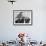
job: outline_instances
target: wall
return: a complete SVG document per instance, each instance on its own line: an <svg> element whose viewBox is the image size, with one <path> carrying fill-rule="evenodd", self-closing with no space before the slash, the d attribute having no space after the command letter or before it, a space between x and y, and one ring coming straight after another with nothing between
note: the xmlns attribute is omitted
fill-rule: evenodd
<svg viewBox="0 0 46 46"><path fill-rule="evenodd" d="M17 36L18 32L26 32L31 34L31 38L34 40L38 40L36 41L44 40L42 41L46 40L46 1L44 0L17 0L16 3L15 2L13 6L10 2L9 2L6 0L0 0L0 40L9 40L13 39L14 40ZM31 26L14 26L13 23L13 10L24 10L22 9L27 10L33 10L33 25Z"/></svg>

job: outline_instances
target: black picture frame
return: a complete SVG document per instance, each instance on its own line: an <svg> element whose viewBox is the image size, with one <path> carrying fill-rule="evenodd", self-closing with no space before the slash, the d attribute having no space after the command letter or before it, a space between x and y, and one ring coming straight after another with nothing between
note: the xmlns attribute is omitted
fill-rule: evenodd
<svg viewBox="0 0 46 46"><path fill-rule="evenodd" d="M32 25L33 23L33 11L31 10L13 10L13 25L19 25L17 26L22 25L24 26L25 25Z"/></svg>

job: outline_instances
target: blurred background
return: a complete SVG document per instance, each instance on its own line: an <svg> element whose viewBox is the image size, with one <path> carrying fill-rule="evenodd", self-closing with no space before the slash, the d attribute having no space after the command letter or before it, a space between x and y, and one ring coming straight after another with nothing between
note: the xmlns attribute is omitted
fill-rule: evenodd
<svg viewBox="0 0 46 46"><path fill-rule="evenodd" d="M0 41L5 40L3 41L11 40L15 40L15 37L16 39L19 32L24 32L30 34L31 36L30 35L31 39L33 39L39 41L43 40L41 41L46 41L46 0L16 0L16 1L13 5L9 2L7 1L9 0L0 0ZM17 26L13 25L13 10L32 10L33 12L33 19L32 20L33 22L32 26Z"/></svg>

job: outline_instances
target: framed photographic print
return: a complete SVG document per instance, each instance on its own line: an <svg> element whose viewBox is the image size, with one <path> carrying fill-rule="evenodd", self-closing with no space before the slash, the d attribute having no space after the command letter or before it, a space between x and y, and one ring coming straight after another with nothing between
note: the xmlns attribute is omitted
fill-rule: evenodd
<svg viewBox="0 0 46 46"><path fill-rule="evenodd" d="M13 10L13 24L16 25L32 25L32 10Z"/></svg>

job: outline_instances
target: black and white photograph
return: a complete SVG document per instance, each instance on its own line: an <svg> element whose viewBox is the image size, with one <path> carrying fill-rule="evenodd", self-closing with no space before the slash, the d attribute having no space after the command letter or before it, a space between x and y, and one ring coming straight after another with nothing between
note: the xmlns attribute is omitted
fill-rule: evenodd
<svg viewBox="0 0 46 46"><path fill-rule="evenodd" d="M27 24L25 25L32 24L32 10L13 10L13 24L17 25L15 24L20 25L18 24L23 25Z"/></svg>

